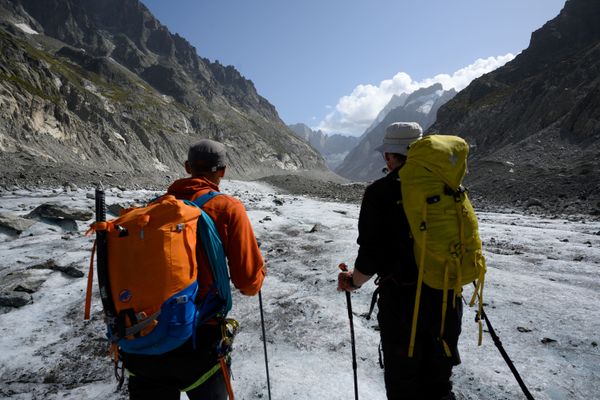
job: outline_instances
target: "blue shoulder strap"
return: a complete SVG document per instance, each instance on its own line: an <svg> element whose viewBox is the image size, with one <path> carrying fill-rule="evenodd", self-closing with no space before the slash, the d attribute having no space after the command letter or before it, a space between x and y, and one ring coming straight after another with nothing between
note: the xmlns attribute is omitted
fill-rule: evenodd
<svg viewBox="0 0 600 400"><path fill-rule="evenodd" d="M223 306L218 312L221 316L225 317L232 307L231 291L227 265L223 245L220 236L212 219L206 212L202 212L198 220L198 231L204 250L207 255L213 276L213 280L219 296L224 302ZM222 193L211 191L190 203L200 208L213 198Z"/></svg>
<svg viewBox="0 0 600 400"><path fill-rule="evenodd" d="M209 192L199 197L195 200L192 202L196 205L201 208L202 207L209 201L215 197L222 194L223 193L212 191Z"/></svg>

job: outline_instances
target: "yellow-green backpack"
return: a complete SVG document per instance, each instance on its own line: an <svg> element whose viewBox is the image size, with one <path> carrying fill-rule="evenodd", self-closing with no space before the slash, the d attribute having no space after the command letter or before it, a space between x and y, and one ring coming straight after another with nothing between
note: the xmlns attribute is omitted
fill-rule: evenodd
<svg viewBox="0 0 600 400"><path fill-rule="evenodd" d="M447 291L452 288L455 294L454 301L462 296L462 286L474 282L475 289L469 305L473 306L479 299L479 315L481 313L484 277L486 267L479 235L477 218L462 183L467 169L468 144L461 137L446 135L429 135L412 144L408 152L406 162L399 172L400 177L404 210L408 219L414 241L414 253L419 271L411 337L408 356L412 357L413 353L422 282L432 288L444 291L441 313L442 320L440 334L440 340L443 336L445 316L447 308ZM481 343L482 325L479 319L479 343ZM449 349L443 341L448 356Z"/></svg>

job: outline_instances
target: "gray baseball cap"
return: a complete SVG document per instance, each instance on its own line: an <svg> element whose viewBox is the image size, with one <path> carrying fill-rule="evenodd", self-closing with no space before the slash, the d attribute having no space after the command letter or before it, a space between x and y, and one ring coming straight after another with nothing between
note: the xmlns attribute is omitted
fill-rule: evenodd
<svg viewBox="0 0 600 400"><path fill-rule="evenodd" d="M415 122L397 122L390 124L386 129L383 144L374 149L382 153L395 153L405 155L407 155L408 149L412 143L422 138L423 131L420 125Z"/></svg>
<svg viewBox="0 0 600 400"><path fill-rule="evenodd" d="M209 139L203 139L189 147L187 162L191 165L200 170L209 171L213 172L220 168L226 167L226 149L223 144Z"/></svg>

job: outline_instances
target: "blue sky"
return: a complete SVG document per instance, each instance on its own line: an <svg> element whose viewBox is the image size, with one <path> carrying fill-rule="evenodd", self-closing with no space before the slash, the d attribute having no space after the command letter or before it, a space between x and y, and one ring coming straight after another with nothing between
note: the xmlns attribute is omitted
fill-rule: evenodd
<svg viewBox="0 0 600 400"><path fill-rule="evenodd" d="M331 132L359 135L394 93L409 91L436 81L461 89L472 79L508 61L528 46L531 33L556 16L566 0L228 0L141 0L172 33L178 33L195 46L200 56L234 66L247 78L253 81L259 93L275 105L281 118L288 124L301 122Z"/></svg>

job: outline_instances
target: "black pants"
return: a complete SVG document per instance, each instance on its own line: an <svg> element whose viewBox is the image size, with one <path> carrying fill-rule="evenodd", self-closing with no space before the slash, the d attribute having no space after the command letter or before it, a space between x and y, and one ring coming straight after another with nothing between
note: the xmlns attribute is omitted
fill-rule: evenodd
<svg viewBox="0 0 600 400"><path fill-rule="evenodd" d="M460 363L457 345L461 330L462 308L462 299L457 298L453 308L453 292L449 291L443 338L439 337L441 322L442 299L443 295L442 291L432 289L423 284L415 344L413 357L409 359L408 354L416 290L415 286L400 286L392 282L383 285L380 290L378 319L381 331L382 348L384 357L384 371L387 399L392 400L440 400L451 393L452 385L450 378L453 366ZM448 345L451 356L446 354L442 340Z"/></svg>
<svg viewBox="0 0 600 400"><path fill-rule="evenodd" d="M221 337L219 325L204 325L198 328L195 349L191 339L180 347L170 352L160 355L154 355L122 354L124 365L130 374L128 385L131 400L144 399L179 400L181 391L198 381L205 374L219 363L215 349L217 344ZM227 400L227 394L223 371L219 368L208 380L192 390L185 391L189 398L193 400L199 399L206 400Z"/></svg>

